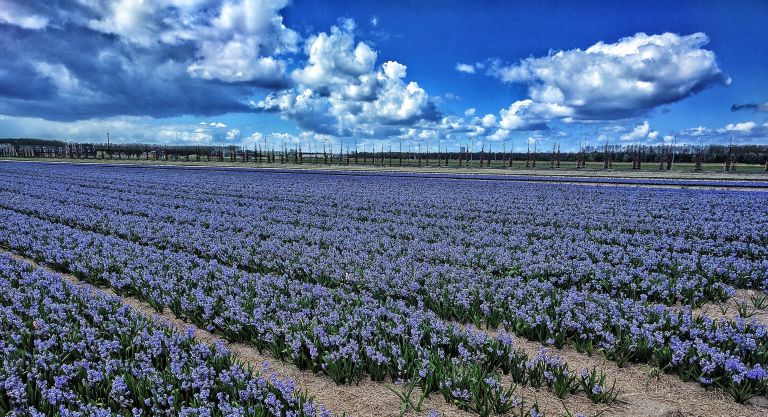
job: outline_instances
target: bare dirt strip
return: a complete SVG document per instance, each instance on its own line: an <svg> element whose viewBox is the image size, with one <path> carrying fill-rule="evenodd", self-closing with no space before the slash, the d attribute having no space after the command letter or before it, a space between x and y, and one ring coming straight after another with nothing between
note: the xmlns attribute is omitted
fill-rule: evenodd
<svg viewBox="0 0 768 417"><path fill-rule="evenodd" d="M633 417L676 417L680 416L729 417L735 416L756 417L768 415L768 408L737 404L726 394L718 389L706 389L694 383L683 383L677 376L665 374L649 366L634 364L620 368L599 354L589 357L570 348L558 349L549 348L549 352L557 354L574 369L597 367L607 374L609 382L615 380L620 392L619 401L611 405L594 405L584 395L571 395L561 400L548 390L518 387L515 393L524 399L527 405L536 401L546 416L565 416L569 415ZM243 343L231 343L215 335L181 320L166 308L163 313L158 313L147 303L132 297L117 296L110 288L96 288L72 275L43 267L76 285L92 288L101 293L117 297L140 314L167 324L180 332L194 327L196 340L207 344L222 343L242 363L259 372L268 363L269 371L282 378L290 378L320 404L339 415L362 416L398 416L401 404L399 398L390 389L401 390L397 385L364 380L358 385L336 385L331 379L278 360ZM445 402L439 394L435 393L426 399L421 412L409 411L405 416L425 416L429 410L436 410L441 417L476 416ZM543 345L516 337L516 344L533 358ZM27 262L36 267L41 267L35 261L12 252L1 250L19 260Z"/></svg>
<svg viewBox="0 0 768 417"><path fill-rule="evenodd" d="M765 291L742 289L737 289L735 295L724 302L718 303L711 302L704 304L701 308L694 310L694 313L707 316L714 319L721 318L733 319L740 318L744 319L748 321L753 320L758 323L768 326L768 295Z"/></svg>
<svg viewBox="0 0 768 417"><path fill-rule="evenodd" d="M700 417L768 417L767 399L757 397L753 402L760 405L742 404L735 403L730 396L719 388L705 388L696 383L681 381L678 376L664 373L657 368L644 364L629 364L623 367L619 367L599 352L591 356L580 353L570 347L559 349L547 347L548 353L557 355L573 369L589 369L596 367L604 372L609 383L616 380L616 386L620 391L617 403L610 405L595 405L585 398L567 397L568 401L564 404L558 402L557 397L538 398L542 409L557 411L546 415L564 416L567 409L574 417L577 413L587 416L606 416L681 417L695 416ZM521 338L515 338L516 345L521 348L530 356L534 356L544 345ZM490 335L496 334L495 330L483 330Z"/></svg>
<svg viewBox="0 0 768 417"><path fill-rule="evenodd" d="M706 389L695 383L681 381L678 376L664 373L648 365L642 364L630 364L621 368L598 352L591 357L567 347L562 349L550 349L550 353L554 353L560 357L574 369L598 367L607 375L609 381L615 380L620 392L618 399L622 401L609 407L602 406L598 407L583 404L570 410L574 413L578 412L587 415L593 409L604 411L603 416L645 416L649 417L706 416L714 417L751 416L768 416L768 408L763 408L735 403L729 395L719 389ZM542 346L538 343L516 338L517 345L532 355Z"/></svg>

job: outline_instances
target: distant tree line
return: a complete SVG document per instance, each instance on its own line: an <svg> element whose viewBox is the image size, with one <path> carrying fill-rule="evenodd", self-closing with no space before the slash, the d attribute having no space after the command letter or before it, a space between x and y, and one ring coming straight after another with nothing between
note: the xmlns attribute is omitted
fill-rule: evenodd
<svg viewBox="0 0 768 417"><path fill-rule="evenodd" d="M134 143L86 143L28 138L0 138L0 156L35 158L154 160L165 161L215 161L294 164L311 163L315 164L370 165L395 166L399 165L424 166L536 167L537 162L545 167L560 168L563 162L575 163L578 168L586 167L588 163L596 163L604 169L612 169L614 163L632 163L632 169L671 169L675 163L695 164L695 169L701 169L707 164L722 164L728 171L736 169L737 164L763 164L768 171L768 145L623 145L583 146L577 151L561 152L558 144L545 151L528 149L524 152L508 152L482 148L478 151L463 147L459 151L424 146L405 150L371 146L373 147L363 150L343 146L333 147L323 145L322 150L316 149L289 148L285 143L278 147L256 142L251 148L233 145L165 145Z"/></svg>
<svg viewBox="0 0 768 417"><path fill-rule="evenodd" d="M632 162L638 147L642 162L648 163L657 162L667 154L674 155L674 161L682 163L695 163L698 155L703 154L703 163L724 163L729 156L729 150L732 157L736 157L738 162L746 164L764 164L768 155L768 145L710 145L706 146L686 145L666 146L662 145L644 146L624 145L626 146L608 146L615 162ZM586 147L587 161L602 162L605 158L605 153L603 149L596 147ZM578 155L578 151L565 154L564 160L573 161Z"/></svg>

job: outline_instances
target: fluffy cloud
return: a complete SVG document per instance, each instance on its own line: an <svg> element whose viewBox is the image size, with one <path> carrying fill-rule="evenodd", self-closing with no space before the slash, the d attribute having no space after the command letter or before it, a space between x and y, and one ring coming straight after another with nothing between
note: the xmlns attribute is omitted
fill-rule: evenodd
<svg viewBox="0 0 768 417"><path fill-rule="evenodd" d="M728 124L720 128L709 128L701 126L683 130L677 134L678 143L686 143L697 144L701 142L705 144L725 144L732 140L738 141L740 143L766 143L768 140L768 121L761 124L751 121Z"/></svg>
<svg viewBox="0 0 768 417"><path fill-rule="evenodd" d="M470 64L457 63L455 67L456 71L457 71L469 74L473 74L476 72L475 67L474 65Z"/></svg>
<svg viewBox="0 0 768 417"><path fill-rule="evenodd" d="M43 15L37 14L33 11L28 9L22 5L6 0L0 0L0 23L4 23L17 26L24 29L37 30L45 28L49 24L49 19Z"/></svg>
<svg viewBox="0 0 768 417"><path fill-rule="evenodd" d="M509 130L505 129L497 129L494 133L488 136L489 139L493 141L500 141L505 140L509 137L511 132Z"/></svg>
<svg viewBox="0 0 768 417"><path fill-rule="evenodd" d="M749 121L745 122L733 124L729 124L725 126L725 131L742 132L750 132L758 126L755 122Z"/></svg>
<svg viewBox="0 0 768 417"><path fill-rule="evenodd" d="M482 125L485 127L492 127L496 126L497 119L495 115L491 114L486 114L481 120Z"/></svg>
<svg viewBox="0 0 768 417"><path fill-rule="evenodd" d="M541 113L546 109L540 109L538 104L529 99L516 101L509 108L500 110L501 118L499 124L501 128L508 130L539 130L546 129L546 119L541 117Z"/></svg>
<svg viewBox="0 0 768 417"><path fill-rule="evenodd" d="M292 75L295 81L309 88L322 89L327 89L333 86L342 86L355 85L356 89L350 89L346 92L353 96L363 97L372 94L373 80L370 73L377 59L377 53L369 46L361 41L355 45L351 32L354 28L354 23L348 20L345 23L347 30L335 26L331 28L331 34L321 33L312 37L306 42L305 51L308 57L307 65L303 68L295 70Z"/></svg>
<svg viewBox="0 0 768 417"><path fill-rule="evenodd" d="M264 136L263 133L259 132L254 132L246 138L246 141L253 142L257 142L261 140L263 140Z"/></svg>
<svg viewBox="0 0 768 417"><path fill-rule="evenodd" d="M684 36L668 33L653 36L640 33L612 44L598 43L584 50L578 49L562 51L539 58L528 58L515 65L508 66L494 65L488 73L510 83L527 84L532 103L526 106L526 116L543 120L560 119L567 121L615 120L639 116L658 106L679 101L708 87L718 84L729 84L730 80L719 69L714 52L702 48L708 43L707 35L700 33Z"/></svg>
<svg viewBox="0 0 768 417"><path fill-rule="evenodd" d="M439 116L434 103L424 89L414 81L406 82L407 66L395 61L388 61L376 67L377 52L364 42L354 42L354 22L345 19L340 26L331 27L330 33L321 33L309 38L304 49L308 57L305 67L294 70L291 76L297 84L295 88L270 95L253 105L256 110L279 112L284 116L295 121L301 128L312 132L337 136L349 136L354 135L379 137L402 133L404 128L422 121L437 121Z"/></svg>
<svg viewBox="0 0 768 417"><path fill-rule="evenodd" d="M187 67L188 73L194 77L232 82L254 81L264 83L278 83L282 81L285 68L285 63L273 57L277 54L294 49L298 40L298 35L283 24L279 11L287 5L287 0L250 0L226 1L218 5L202 0L164 0L154 1L132 0L119 0L96 8L103 14L100 18L88 20L87 25L92 29L105 33L118 35L123 39L146 48L153 48L158 43L173 45L186 42L193 43L197 49L193 61Z"/></svg>
<svg viewBox="0 0 768 417"><path fill-rule="evenodd" d="M230 142L233 142L240 139L240 133L241 133L239 129L232 129L226 132L226 140Z"/></svg>
<svg viewBox="0 0 768 417"><path fill-rule="evenodd" d="M38 116L56 120L74 120L127 115L162 117L186 114L205 115L251 111L245 100L265 88L286 87L290 81L285 73L284 55L296 49L298 34L284 26L279 11L287 2L283 0L252 1L173 0L141 1L137 0L33 2L20 6L0 0L0 102L0 113L21 116Z"/></svg>
<svg viewBox="0 0 768 417"><path fill-rule="evenodd" d="M643 124L636 126L632 131L621 136L620 140L627 141L633 141L645 139L650 131L650 125L646 120Z"/></svg>
<svg viewBox="0 0 768 417"><path fill-rule="evenodd" d="M642 124L638 125L631 131L620 136L620 140L625 141L634 141L634 142L647 140L652 141L658 138L659 132L650 129L650 125L646 120Z"/></svg>

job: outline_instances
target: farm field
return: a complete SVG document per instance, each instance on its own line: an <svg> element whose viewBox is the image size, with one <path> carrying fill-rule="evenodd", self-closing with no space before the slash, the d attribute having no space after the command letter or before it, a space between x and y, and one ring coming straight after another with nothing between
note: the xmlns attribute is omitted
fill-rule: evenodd
<svg viewBox="0 0 768 417"><path fill-rule="evenodd" d="M761 176L666 179L635 177L628 180L533 177L510 182L504 175L377 174L337 175L329 171L223 170L0 162L0 350L4 365L0 372L0 415L46 415L56 409L63 415L276 415L565 416L765 415L768 390L768 185Z"/></svg>

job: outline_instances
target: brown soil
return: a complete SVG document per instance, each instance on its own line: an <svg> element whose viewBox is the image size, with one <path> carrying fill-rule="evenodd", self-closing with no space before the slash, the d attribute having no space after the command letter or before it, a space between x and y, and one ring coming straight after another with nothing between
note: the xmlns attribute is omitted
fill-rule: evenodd
<svg viewBox="0 0 768 417"><path fill-rule="evenodd" d="M765 292L757 290L738 289L733 297L721 303L707 303L699 309L694 310L694 313L708 316L712 318L725 318L729 319L742 318L749 320L754 320L759 323L764 325L768 325L768 299L766 305L758 309L753 304L752 297L759 296L768 296ZM741 317L739 310L740 305L746 307L747 312L747 316Z"/></svg>

